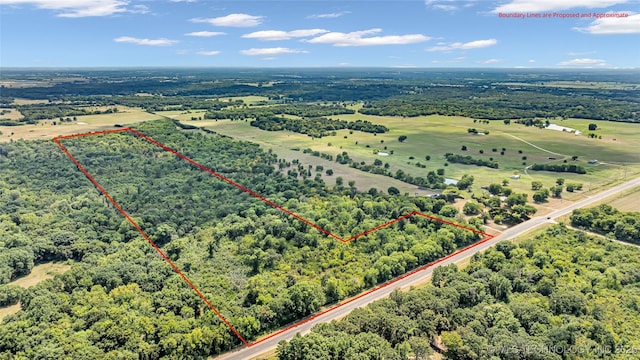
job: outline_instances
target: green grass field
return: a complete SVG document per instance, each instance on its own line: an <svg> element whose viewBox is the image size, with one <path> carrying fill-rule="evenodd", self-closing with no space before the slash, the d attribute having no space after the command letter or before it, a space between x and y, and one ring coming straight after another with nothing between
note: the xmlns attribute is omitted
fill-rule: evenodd
<svg viewBox="0 0 640 360"><path fill-rule="evenodd" d="M361 119L384 125L391 129L388 133L376 135L354 131L351 135L348 130L337 131L337 135L314 139L305 135L289 132L267 132L251 126L246 121L184 121L197 126L205 126L223 134L236 138L256 142L279 153L278 149L307 148L334 155L347 151L353 160L371 163L377 158L389 163L393 172L400 169L415 176L426 176L428 171L444 168L446 177L458 179L464 174L474 174L476 187L509 179L511 187L520 192L529 192L532 179L542 181L545 187L553 186L557 178L564 178L569 182L579 182L584 184L584 191L574 193L565 193L564 197L569 200L581 199L589 190L600 190L604 187L640 173L640 155L635 144L640 143L640 124L597 122L602 139L591 139L565 132L524 126L516 124L506 125L500 120L486 124L474 123L472 119L459 117L429 116L412 118L371 116L354 114L337 116L346 120ZM550 162L549 157L555 157L559 163L563 157L549 152L565 155L572 164L571 156L578 156L576 163L584 166L589 173L584 175L533 171L525 172L525 165ZM500 163L500 169L450 163L446 166L444 156L448 152L457 153L487 160L492 158ZM586 132L590 121L572 119L557 123ZM489 135L474 135L467 132L469 127L489 131ZM377 150L393 154L389 156L376 156ZM522 177L516 181L508 178L516 172ZM407 140L401 144L398 140L399 135L407 135ZM424 169L416 167L417 161L428 166ZM598 164L588 164L589 159L598 159ZM467 151L461 151L462 144L467 147ZM426 155L432 156L430 161L425 160ZM502 147L507 150L501 155Z"/></svg>
<svg viewBox="0 0 640 360"><path fill-rule="evenodd" d="M602 201L593 204L592 207L602 204L608 204L617 209L621 211L630 212L640 212L640 186L635 188L631 189L624 192L607 198Z"/></svg>

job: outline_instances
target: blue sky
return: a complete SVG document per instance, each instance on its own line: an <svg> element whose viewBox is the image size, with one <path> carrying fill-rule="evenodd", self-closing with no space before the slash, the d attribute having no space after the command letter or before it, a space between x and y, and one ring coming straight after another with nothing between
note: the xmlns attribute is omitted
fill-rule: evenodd
<svg viewBox="0 0 640 360"><path fill-rule="evenodd" d="M0 67L92 67L150 66L246 67L281 67L370 66L393 67L502 67L619 68L640 67L640 0L464 0L324 1L316 0L278 1L136 0L0 0ZM591 14L592 17L566 18L572 14ZM594 14L609 14L602 18L593 18ZM550 14L549 18L532 17Z"/></svg>

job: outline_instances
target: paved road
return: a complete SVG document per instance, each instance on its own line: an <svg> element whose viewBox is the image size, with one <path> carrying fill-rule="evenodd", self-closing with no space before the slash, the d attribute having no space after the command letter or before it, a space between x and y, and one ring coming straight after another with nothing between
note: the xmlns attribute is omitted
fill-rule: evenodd
<svg viewBox="0 0 640 360"><path fill-rule="evenodd" d="M316 324L326 322L343 317L356 308L362 307L372 302L386 297L396 289L408 287L412 284L420 282L430 276L436 266L432 266L409 276L389 286L376 290L343 306L334 309L317 317L310 321L281 333L271 338L250 347L244 347L232 352L222 355L218 359L232 360L249 359L275 348L280 341L291 339L296 333L307 334ZM537 217L508 229L498 236L486 242L455 255L439 263L438 266L442 266L460 262L472 256L477 252L485 250L500 241L511 239L545 223L549 223L554 219L567 214L578 208L584 207L617 193L640 185L640 178L635 179L612 188L553 212L544 217Z"/></svg>

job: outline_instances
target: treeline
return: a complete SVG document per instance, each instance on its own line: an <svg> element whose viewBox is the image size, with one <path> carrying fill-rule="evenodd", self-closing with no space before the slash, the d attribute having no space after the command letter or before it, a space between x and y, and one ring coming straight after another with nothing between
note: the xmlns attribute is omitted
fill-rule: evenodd
<svg viewBox="0 0 640 360"><path fill-rule="evenodd" d="M453 163L458 163L470 165L483 166L496 169L499 168L499 163L496 161L490 161L482 159L476 159L470 156L465 156L457 154L450 153L446 153L445 156L446 160Z"/></svg>
<svg viewBox="0 0 640 360"><path fill-rule="evenodd" d="M119 105L134 107L138 107L151 112L177 110L181 111L196 110L219 110L227 107L244 105L243 101L239 99L236 100L222 101L218 99L214 99L192 96L123 96L108 98L101 98L105 102L112 102Z"/></svg>
<svg viewBox="0 0 640 360"><path fill-rule="evenodd" d="M474 255L470 264L460 271L455 265L435 268L430 285L412 289L407 292L396 291L388 298L355 310L341 320L317 325L310 333L279 344L277 354L279 360L321 359L428 359L444 355L448 359L541 359L555 360L581 358L636 358L640 348L636 325L640 320L637 290L640 280L640 254L638 250L570 231L560 225L554 225L544 233L518 243L502 242L485 252Z"/></svg>
<svg viewBox="0 0 640 360"><path fill-rule="evenodd" d="M307 104L292 104L288 105L272 106L268 108L275 114L281 114L294 115L300 117L320 117L345 114L354 114L356 110L349 109L343 106L337 104L331 105Z"/></svg>
<svg viewBox="0 0 640 360"><path fill-rule="evenodd" d="M353 114L356 112L338 104L330 105L308 104L290 104L286 105L279 105L252 107L230 108L217 111L208 111L205 115L205 119L227 119L234 120L257 119L261 117L267 117L277 115L291 115L303 118L313 118L330 116L344 114Z"/></svg>
<svg viewBox="0 0 640 360"><path fill-rule="evenodd" d="M335 130L348 129L371 133L383 133L389 131L385 126L374 124L368 121L359 120L353 121L337 120L320 117L316 117L301 119L294 119L277 116L263 116L251 121L249 125L268 131L280 131L285 130L303 134L318 138L330 135L335 135Z"/></svg>
<svg viewBox="0 0 640 360"><path fill-rule="evenodd" d="M498 86L485 87L473 86L435 86L420 90L420 95L410 95L396 96L374 101L367 102L359 112L370 115L414 117L428 115L462 116L479 119L499 120L537 118L553 118L557 117L632 122L640 122L640 103L606 94L597 89L581 91L578 95L567 90L548 88L520 89Z"/></svg>
<svg viewBox="0 0 640 360"><path fill-rule="evenodd" d="M37 120L79 116L118 112L118 109L115 107L103 110L93 109L71 105L63 104L33 104L29 105L21 105L16 108L25 116L19 121L27 123L32 123Z"/></svg>
<svg viewBox="0 0 640 360"><path fill-rule="evenodd" d="M622 212L608 205L604 204L588 209L576 209L571 216L571 224L576 227L584 229L612 237L618 240L640 245L640 213L636 212Z"/></svg>
<svg viewBox="0 0 640 360"><path fill-rule="evenodd" d="M566 164L535 164L530 167L531 170L538 171L564 172L567 172L579 174L586 174L586 170L583 165L570 164Z"/></svg>
<svg viewBox="0 0 640 360"><path fill-rule="evenodd" d="M251 340L320 309L479 240L475 233L422 218L409 218L345 245L130 133L114 134L63 140L68 149L198 287L244 337ZM5 318L0 330L0 354L34 359L45 356L60 358L202 358L228 350L240 343L236 337L95 188L51 141L0 143L0 264L0 281L4 284L28 273L35 264L52 261L74 260L70 271L12 296L7 289L6 303L20 302L22 310ZM275 155L261 150L257 145L202 132L177 130L171 121L157 121L137 125L137 129L187 156L334 233L348 237L415 210L453 219L458 211L444 200L387 195L374 191L357 193L354 186L327 188L319 175L299 180L297 174L286 174ZM481 230L483 221L472 218L466 226Z"/></svg>

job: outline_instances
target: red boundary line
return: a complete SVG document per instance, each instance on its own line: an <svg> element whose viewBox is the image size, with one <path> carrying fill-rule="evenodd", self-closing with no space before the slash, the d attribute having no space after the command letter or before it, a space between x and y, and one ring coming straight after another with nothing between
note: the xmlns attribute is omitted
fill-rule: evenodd
<svg viewBox="0 0 640 360"><path fill-rule="evenodd" d="M446 260L492 239L492 235L426 214L414 211L346 239L331 232L275 203L199 163L132 128L120 128L108 130L60 136L53 138L54 143L63 151L78 168L132 225L176 272L216 314L246 347L251 347L289 330L304 324L316 318L354 301L382 288L386 287L427 268L434 266ZM189 279L167 256L121 206L111 196L79 162L59 140L114 133L130 132L139 137L188 162L198 168L278 209L327 235L341 242L346 243L376 231L413 216L419 216L476 233L485 236L482 240L452 253L428 264L422 266L336 305L302 320L260 339L250 343L242 337L239 333L205 296Z"/></svg>

